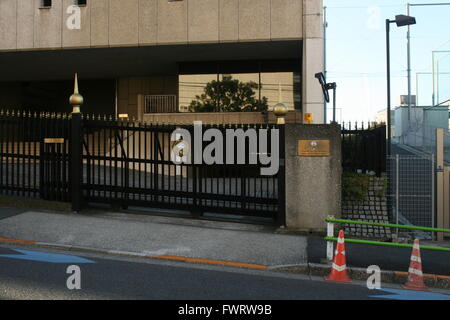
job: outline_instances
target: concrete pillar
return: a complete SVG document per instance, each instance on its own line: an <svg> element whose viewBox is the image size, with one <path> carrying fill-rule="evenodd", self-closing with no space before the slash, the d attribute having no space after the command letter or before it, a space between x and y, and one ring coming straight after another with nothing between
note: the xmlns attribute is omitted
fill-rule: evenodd
<svg viewBox="0 0 450 320"><path fill-rule="evenodd" d="M286 124L286 223L286 227L291 230L314 232L324 232L326 228L325 218L330 215L341 217L341 176L342 172L341 159L341 136L340 127L336 125L318 125ZM312 156L314 152L308 153L311 156L299 155L299 140L310 140L322 143L329 144L329 149L320 156Z"/></svg>
<svg viewBox="0 0 450 320"><path fill-rule="evenodd" d="M137 103L137 120L139 121L143 121L144 117L145 110L145 96L142 94L138 94Z"/></svg>
<svg viewBox="0 0 450 320"><path fill-rule="evenodd" d="M302 88L302 101L304 113L313 113L313 123L318 124L325 123L324 100L322 90L315 76L315 73L324 72L324 44L323 21L323 0L303 0L303 53Z"/></svg>

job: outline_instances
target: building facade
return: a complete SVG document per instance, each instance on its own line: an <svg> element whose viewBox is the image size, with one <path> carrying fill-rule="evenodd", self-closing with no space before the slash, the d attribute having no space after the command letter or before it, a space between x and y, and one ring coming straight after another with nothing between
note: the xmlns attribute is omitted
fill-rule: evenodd
<svg viewBox="0 0 450 320"><path fill-rule="evenodd" d="M321 0L0 0L0 107L52 111L70 111L67 99L71 91L73 73L79 72L80 89L85 98L84 112L104 114L124 114L141 119L147 114L162 113L177 113L178 118L189 111L189 102L201 94L207 82L229 78L259 84L255 94L258 99L266 97L270 107L281 101L300 113L313 113L314 123L324 123L325 113L322 92L314 74L323 71L324 50L323 41L323 5Z"/></svg>

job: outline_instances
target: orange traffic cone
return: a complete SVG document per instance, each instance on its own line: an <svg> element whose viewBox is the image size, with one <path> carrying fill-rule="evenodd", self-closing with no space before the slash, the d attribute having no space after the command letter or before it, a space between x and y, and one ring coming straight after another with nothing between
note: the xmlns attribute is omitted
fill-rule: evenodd
<svg viewBox="0 0 450 320"><path fill-rule="evenodd" d="M352 283L348 276L346 268L345 248L344 231L340 230L336 248L334 260L332 267L331 273L324 279L328 281L347 283Z"/></svg>
<svg viewBox="0 0 450 320"><path fill-rule="evenodd" d="M408 279L403 288L411 290L430 291L425 285L423 279L422 265L421 260L419 240L417 238L414 242L408 273Z"/></svg>

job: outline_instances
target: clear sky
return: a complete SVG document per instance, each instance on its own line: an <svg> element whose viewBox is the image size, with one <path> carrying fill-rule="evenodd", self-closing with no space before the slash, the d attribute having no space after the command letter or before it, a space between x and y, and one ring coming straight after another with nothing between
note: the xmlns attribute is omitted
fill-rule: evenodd
<svg viewBox="0 0 450 320"><path fill-rule="evenodd" d="M412 4L450 3L450 0L420 0L416 1L398 0L324 0L328 20L327 37L327 82L337 82L337 95L338 121L369 121L379 111L386 108L386 56L385 23L386 18L393 20L397 14L406 14L406 5L409 1ZM411 7L410 15L416 17L417 24L411 27L412 75L412 94L416 94L416 73L425 72L432 72L432 51L437 50L450 50L450 5L448 6L417 6ZM407 94L407 27L401 27L391 24L391 47L392 105L398 105L400 95ZM440 60L439 71L443 74L439 77L440 89L440 101L450 99L450 74L446 76L445 72L450 73L450 54L436 53L436 58ZM418 76L419 82L418 88L419 104L430 105L432 94L432 75L423 74Z"/></svg>

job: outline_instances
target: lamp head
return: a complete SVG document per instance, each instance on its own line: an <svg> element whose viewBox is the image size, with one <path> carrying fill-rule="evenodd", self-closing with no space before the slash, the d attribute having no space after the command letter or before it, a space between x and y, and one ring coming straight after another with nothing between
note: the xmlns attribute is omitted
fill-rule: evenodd
<svg viewBox="0 0 450 320"><path fill-rule="evenodd" d="M321 85L325 85L326 82L324 74L321 71L320 73L316 73L315 76L316 80L317 78L318 80Z"/></svg>
<svg viewBox="0 0 450 320"><path fill-rule="evenodd" d="M412 25L416 24L416 20L415 17L413 17L405 15L398 15L395 17L395 21L398 27Z"/></svg>
<svg viewBox="0 0 450 320"><path fill-rule="evenodd" d="M315 78L318 79L319 82L322 88L324 97L326 102L329 102L330 100L329 94L328 92L326 80L324 74L321 72L315 74Z"/></svg>

